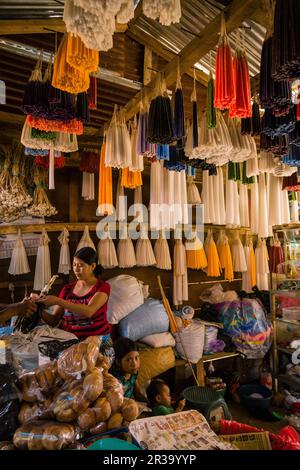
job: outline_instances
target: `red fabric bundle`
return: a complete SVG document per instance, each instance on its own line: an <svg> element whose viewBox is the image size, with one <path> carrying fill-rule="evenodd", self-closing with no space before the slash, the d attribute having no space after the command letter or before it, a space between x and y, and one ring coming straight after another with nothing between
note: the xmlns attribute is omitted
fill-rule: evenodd
<svg viewBox="0 0 300 470"><path fill-rule="evenodd" d="M47 156L37 155L35 158L35 164L40 167L47 169L49 168L49 155ZM63 168L65 165L65 160L64 155L61 154L60 156L55 156L54 163L56 169L59 168Z"/></svg>
<svg viewBox="0 0 300 470"><path fill-rule="evenodd" d="M89 88L87 92L88 98L88 108L91 110L96 110L97 108L97 78L93 75L91 75L90 78L90 84Z"/></svg>
<svg viewBox="0 0 300 470"><path fill-rule="evenodd" d="M233 70L232 55L231 50L226 33L225 28L225 24L224 17L222 17L221 34L219 43L217 48L216 63L215 95L214 102L214 107L222 110L224 109L228 109L235 100L235 90L233 76Z"/></svg>
<svg viewBox="0 0 300 470"><path fill-rule="evenodd" d="M250 84L250 80L249 73L248 64L245 52L240 49L237 49L234 59L233 64L233 75L235 94L235 100L231 102L229 115L231 118L236 117L243 118L252 117L251 93Z"/></svg>
<svg viewBox="0 0 300 470"><path fill-rule="evenodd" d="M286 426L281 429L280 433L278 434L269 433L272 450L300 450L300 436L295 429L291 426ZM220 420L219 425L219 434L222 435L241 434L246 433L261 432L265 431L265 430L234 421L226 420Z"/></svg>
<svg viewBox="0 0 300 470"><path fill-rule="evenodd" d="M274 245L276 246L270 246L269 251L269 268L271 273L277 273L277 266L282 263L284 262L284 256L283 251L281 245L280 246Z"/></svg>
<svg viewBox="0 0 300 470"><path fill-rule="evenodd" d="M80 169L82 172L95 173L99 173L99 160L100 162L99 155L99 151L97 150L95 151L84 151L81 155Z"/></svg>

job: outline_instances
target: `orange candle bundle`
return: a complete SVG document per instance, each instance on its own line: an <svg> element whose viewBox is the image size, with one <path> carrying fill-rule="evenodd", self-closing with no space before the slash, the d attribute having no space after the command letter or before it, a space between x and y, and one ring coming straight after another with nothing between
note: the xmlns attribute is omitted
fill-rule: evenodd
<svg viewBox="0 0 300 470"><path fill-rule="evenodd" d="M128 167L127 168L123 168L122 171L121 186L131 189L134 189L139 186L142 186L142 175L141 171L130 171Z"/></svg>
<svg viewBox="0 0 300 470"><path fill-rule="evenodd" d="M216 244L215 244L211 230L208 230L208 234L204 246L207 258L208 263L207 270L207 275L213 277L219 277L221 274L221 266L217 249Z"/></svg>
<svg viewBox="0 0 300 470"><path fill-rule="evenodd" d="M73 133L77 135L83 135L83 123L77 119L73 119L69 121L62 121L50 120L34 116L28 115L26 120L28 125L34 128L44 131L54 132Z"/></svg>
<svg viewBox="0 0 300 470"><path fill-rule="evenodd" d="M206 268L208 264L206 254L202 243L197 236L194 241L188 241L185 243L186 255L186 260L187 268L194 269L198 270Z"/></svg>
<svg viewBox="0 0 300 470"><path fill-rule="evenodd" d="M224 231L221 231L217 242L217 248L221 266L224 271L224 273L225 279L231 282L234 278L233 265L231 252L229 244L228 239Z"/></svg>
<svg viewBox="0 0 300 470"><path fill-rule="evenodd" d="M111 215L113 212L113 202L112 179L112 167L105 167L105 143L103 143L101 149L100 157L99 176L98 206L97 215Z"/></svg>
<svg viewBox="0 0 300 470"><path fill-rule="evenodd" d="M53 70L52 85L54 87L70 93L76 94L87 91L89 87L89 73L84 69L76 69L70 65L67 61L67 36L65 36L60 44L55 58Z"/></svg>
<svg viewBox="0 0 300 470"><path fill-rule="evenodd" d="M87 72L96 72L98 68L99 64L99 52L96 50L87 48L82 41L79 36L73 35L72 33L68 33L66 55L66 59L69 64L76 69L84 70Z"/></svg>

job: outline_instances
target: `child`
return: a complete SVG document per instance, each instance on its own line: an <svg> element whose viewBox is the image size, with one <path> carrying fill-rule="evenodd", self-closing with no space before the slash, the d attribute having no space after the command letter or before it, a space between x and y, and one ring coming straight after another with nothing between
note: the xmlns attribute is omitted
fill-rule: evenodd
<svg viewBox="0 0 300 470"><path fill-rule="evenodd" d="M185 399L180 400L175 410L171 405L171 401L170 390L168 386L163 380L156 379L151 381L151 382L147 389L147 394L148 400L152 408L152 412L154 416L166 415L182 411L185 405Z"/></svg>
<svg viewBox="0 0 300 470"><path fill-rule="evenodd" d="M114 343L115 361L110 371L123 385L124 397L131 398L135 398L142 401L147 401L136 382L138 377L138 371L140 367L140 359L136 344L131 340L127 338L120 338Z"/></svg>

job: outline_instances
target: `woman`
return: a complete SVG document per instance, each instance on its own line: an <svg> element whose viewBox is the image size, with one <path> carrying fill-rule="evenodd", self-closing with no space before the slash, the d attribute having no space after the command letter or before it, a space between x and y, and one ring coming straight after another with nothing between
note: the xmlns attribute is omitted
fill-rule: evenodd
<svg viewBox="0 0 300 470"><path fill-rule="evenodd" d="M73 271L78 281L68 284L63 288L58 297L50 295L38 298L37 302L41 303L47 307L55 306L53 313L43 312L42 319L51 326L57 326L61 320L60 328L74 334L80 339L95 335L104 336L103 341L108 341L110 337L111 327L106 318L107 304L110 292L110 285L106 282L97 279L102 270L100 265L97 265L97 252L88 246L77 251L74 256L73 265Z"/></svg>

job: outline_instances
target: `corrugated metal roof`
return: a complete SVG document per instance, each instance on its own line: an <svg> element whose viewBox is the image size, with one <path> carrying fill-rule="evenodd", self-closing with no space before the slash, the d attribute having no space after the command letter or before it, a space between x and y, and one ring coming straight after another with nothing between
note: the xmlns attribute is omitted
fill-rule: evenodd
<svg viewBox="0 0 300 470"><path fill-rule="evenodd" d="M205 27L209 23L224 9L224 5L214 0L181 0L182 16L180 22L167 27L162 25L157 21L152 20L143 15L135 21L135 26L144 33L157 40L164 47L175 53L179 53L193 38L194 36L199 34ZM253 21L248 20L243 23L245 39L250 75L253 76L259 74L261 50L266 31L265 28ZM210 64L210 54L206 54L195 66L207 73L209 72ZM237 38L235 31L229 37L232 48L235 49ZM212 51L212 68L215 69L215 51Z"/></svg>

